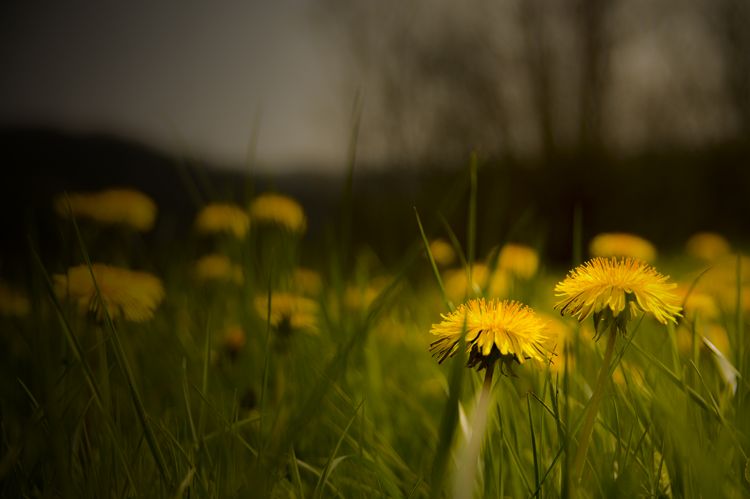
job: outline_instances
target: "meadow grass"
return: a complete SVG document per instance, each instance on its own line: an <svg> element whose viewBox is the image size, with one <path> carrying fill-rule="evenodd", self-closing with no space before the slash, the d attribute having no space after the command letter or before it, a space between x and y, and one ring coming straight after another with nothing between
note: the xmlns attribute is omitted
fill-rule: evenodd
<svg viewBox="0 0 750 499"><path fill-rule="evenodd" d="M719 314L710 318L685 312L677 327L662 325L645 315L631 322L625 335L618 336L579 482L573 460L607 341L593 341L591 324L555 317L553 287L569 270L542 263L534 278L510 277L503 298L520 299L554 321L549 364L526 362L505 375L496 372L486 398L480 399L484 374L466 368L465 350L439 364L429 355L430 327L467 297L488 292L486 285L472 290L473 269L484 256L477 254L477 233L490 228L477 225L477 159L472 159L466 183L450 190L442 206L465 211L467 232L462 244L442 213L423 213L415 206L414 241L397 264L385 266L371 252L350 243L352 217L344 215L326 239L311 241L275 227L253 225L244 241L217 236L208 243L194 234L169 249L169 258L158 269L144 248L138 263L162 277L167 296L151 320L134 324L113 316L84 314L54 291L53 275L78 262L90 266L103 255L120 254L91 233L101 229L61 220L66 248L57 262L42 261L32 247L28 292L32 313L25 317L3 317L0 486L2 497L685 497L742 497L750 495L748 450L747 367L743 290L748 276L740 258L730 260L735 279L716 292ZM191 263L206 244L242 265L242 282L197 282L191 272ZM435 236L450 239L470 283L455 300L428 246ZM657 262L676 278L697 288L716 271L683 255L668 255ZM295 310L277 320L274 311L285 293L296 293L315 303L314 325L293 327ZM323 287L313 292L300 290L291 275L301 262L320 274ZM726 330L728 343L716 352L705 346L709 322ZM583 260L582 214L575 211L572 266ZM226 328L236 324L247 335L239 348L227 342ZM341 211L351 214L351 169ZM494 274L500 239L484 261ZM722 292L732 297L732 305L717 298ZM98 301L104 293L94 279ZM140 245L135 234L122 238Z"/></svg>

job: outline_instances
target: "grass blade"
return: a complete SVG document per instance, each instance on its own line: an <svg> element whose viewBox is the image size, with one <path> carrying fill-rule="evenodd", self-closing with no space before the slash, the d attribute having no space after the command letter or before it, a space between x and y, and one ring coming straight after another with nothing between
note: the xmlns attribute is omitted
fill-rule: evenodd
<svg viewBox="0 0 750 499"><path fill-rule="evenodd" d="M326 463L322 471L313 493L313 498L317 499L321 497L325 486L333 470L346 456L335 458L343 441L356 418L364 402L364 399L357 407L339 438Z"/></svg>
<svg viewBox="0 0 750 499"><path fill-rule="evenodd" d="M107 308L104 304L104 298L93 270L92 264L76 220L71 211L70 216L84 261L87 266L95 288L96 296L100 303L107 326L111 334L113 349L117 360L125 376L131 398L135 407L138 418L144 430L147 443L161 476L168 488L172 488L172 481L160 448L135 381L132 369L126 355L117 330Z"/></svg>

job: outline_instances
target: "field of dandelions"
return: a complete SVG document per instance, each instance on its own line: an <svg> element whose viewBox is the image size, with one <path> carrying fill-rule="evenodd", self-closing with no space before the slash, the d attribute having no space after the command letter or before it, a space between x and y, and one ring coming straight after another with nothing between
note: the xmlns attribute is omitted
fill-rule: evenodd
<svg viewBox="0 0 750 499"><path fill-rule="evenodd" d="M373 253L346 245L347 226L326 242L308 238L305 206L281 192L258 192L244 202L216 200L201 207L189 233L173 242L158 266L143 238L161 214L154 200L129 188L62 193L50 202L63 243L54 262L43 258L30 242L28 278L0 282L1 359L0 416L0 497L90 498L363 497L750 497L747 310L750 306L750 260L720 234L697 232L678 254L664 254L638 235L612 232L582 241L580 225L569 240L575 256L568 267L547 265L543 249L521 241L498 241L488 254L476 254L476 190L475 170L464 207L467 228L458 233L438 214L418 210L402 214L413 219L414 241L398 265L385 267Z"/></svg>

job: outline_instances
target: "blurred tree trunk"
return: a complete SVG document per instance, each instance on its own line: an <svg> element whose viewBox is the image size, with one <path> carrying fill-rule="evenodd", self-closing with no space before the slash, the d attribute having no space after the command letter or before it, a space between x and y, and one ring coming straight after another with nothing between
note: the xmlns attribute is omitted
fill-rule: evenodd
<svg viewBox="0 0 750 499"><path fill-rule="evenodd" d="M603 150L603 112L610 57L610 42L607 32L607 18L614 2L610 0L579 0L574 11L573 23L579 47L579 107L578 111L579 133L579 152L585 155L598 155Z"/></svg>
<svg viewBox="0 0 750 499"><path fill-rule="evenodd" d="M750 143L750 0L714 0L708 3L716 10L715 21L713 28L718 36L719 44L724 61L725 74L724 75L727 92L737 120L738 132L742 141Z"/></svg>
<svg viewBox="0 0 750 499"><path fill-rule="evenodd" d="M557 143L554 123L555 107L553 92L553 59L549 42L549 35L544 24L544 0L520 0L520 25L523 30L525 57L530 80L531 98L533 110L536 116L541 152L544 161L548 162L555 156Z"/></svg>

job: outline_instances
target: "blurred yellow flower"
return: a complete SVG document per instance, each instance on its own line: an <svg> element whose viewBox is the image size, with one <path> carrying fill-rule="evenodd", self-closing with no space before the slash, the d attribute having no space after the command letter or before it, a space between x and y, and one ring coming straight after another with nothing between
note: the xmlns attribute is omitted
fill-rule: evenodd
<svg viewBox="0 0 750 499"><path fill-rule="evenodd" d="M24 317L28 315L30 311L30 304L26 295L20 291L9 286L7 283L0 281L0 315L14 317Z"/></svg>
<svg viewBox="0 0 750 499"><path fill-rule="evenodd" d="M631 388L642 390L646 389L647 385L644 377L641 368L636 365L623 361L622 361L615 370L612 376L613 381L618 385L624 388L630 383Z"/></svg>
<svg viewBox="0 0 750 499"><path fill-rule="evenodd" d="M257 196L252 202L250 206L250 215L253 220L260 224L275 224L283 227L291 232L300 233L304 233L306 229L306 216L300 204L292 198L277 194L268 193Z"/></svg>
<svg viewBox="0 0 750 499"><path fill-rule="evenodd" d="M430 332L439 338L431 343L430 350L441 362L458 351L461 338L465 334L469 356L468 367L486 368L488 364L500 359L505 362L512 360L522 363L527 359L533 359L543 362L547 360L545 344L547 340L545 322L530 308L516 301L487 300L480 298L471 300L459 306L453 313L442 315L442 323L433 324Z"/></svg>
<svg viewBox="0 0 750 499"><path fill-rule="evenodd" d="M727 331L722 325L713 322L709 322L697 329L695 338L698 343L699 350L704 351L709 350L703 339L704 338L717 348L724 356L728 356L731 352L729 338ZM677 334L676 338L678 350L684 355L688 356L691 355L693 347L693 331L685 327L680 327L676 332Z"/></svg>
<svg viewBox="0 0 750 499"><path fill-rule="evenodd" d="M139 191L128 189L111 189L92 193L72 193L68 195L63 194L56 197L54 204L57 212L60 216L68 218L71 214L76 217L89 219L104 225L112 225L121 224L143 232L150 230L154 224L158 208L152 199Z"/></svg>
<svg viewBox="0 0 750 499"><path fill-rule="evenodd" d="M728 356L731 352L730 345L729 336L726 329L719 324L711 323L704 327L703 336L715 346L724 356Z"/></svg>
<svg viewBox="0 0 750 499"><path fill-rule="evenodd" d="M699 232L690 237L686 244L686 252L691 256L709 262L713 262L719 258L727 255L732 251L729 242L722 236L716 233L708 232Z"/></svg>
<svg viewBox="0 0 750 499"><path fill-rule="evenodd" d="M344 303L347 308L355 310L360 310L367 309L377 297L381 290L374 286L361 286L351 285L346 288L344 295Z"/></svg>
<svg viewBox="0 0 750 499"><path fill-rule="evenodd" d="M575 358L571 355L565 356L565 349L574 339L574 331L566 322L555 316L544 313L538 313L539 317L547 324L547 350L551 352L554 356L550 359L550 369L555 373L562 373L564 369L566 360L568 363L569 372L575 368Z"/></svg>
<svg viewBox="0 0 750 499"><path fill-rule="evenodd" d="M502 271L496 269L490 277L490 270L485 264L477 263L472 266L472 283L469 287L469 281L466 269L462 268L449 270L445 272L444 285L447 297L454 302L461 302L468 296L475 296L484 293L488 296L493 297L504 297L507 293L509 288L508 275Z"/></svg>
<svg viewBox="0 0 750 499"><path fill-rule="evenodd" d="M280 292L272 294L271 301L270 322L272 327L282 333L288 334L295 330L301 330L314 333L317 329L318 303L308 298L289 293ZM256 310L260 317L264 319L268 316L268 299L266 295L256 297L254 302Z"/></svg>
<svg viewBox="0 0 750 499"><path fill-rule="evenodd" d="M452 264L456 258L456 254L453 248L449 243L442 239L435 239L429 244L430 251L436 264L441 267L446 267Z"/></svg>
<svg viewBox="0 0 750 499"><path fill-rule="evenodd" d="M471 285L469 285L469 281L466 269L460 268L446 271L443 281L447 297L454 302L462 301L468 296L481 294L481 289L487 275L487 271L486 267L480 264L475 264L472 268L472 274Z"/></svg>
<svg viewBox="0 0 750 499"><path fill-rule="evenodd" d="M596 321L600 318L616 319L619 331L623 332L626 323L640 310L651 313L658 321L665 324L669 321L676 322L676 317L680 315L680 306L679 297L672 291L677 285L667 282L668 278L660 274L652 267L642 262L630 258L618 260L614 258L594 258L570 272L564 281L558 283L555 287L556 296L561 299L554 307L562 312L583 321L593 313Z"/></svg>
<svg viewBox="0 0 750 499"><path fill-rule="evenodd" d="M319 295L322 289L322 280L319 273L313 270L300 267L294 269L292 276L292 283L294 291L309 296L315 296Z"/></svg>
<svg viewBox="0 0 750 499"><path fill-rule="evenodd" d="M750 309L750 258L744 255L740 256L740 263L739 276L737 266L738 262L737 255L728 255L711 262L710 270L695 277L698 279L694 292L698 291L708 294L714 298L717 305L725 312L734 311L737 305L738 278L742 295L740 305L746 310Z"/></svg>
<svg viewBox="0 0 750 499"><path fill-rule="evenodd" d="M239 239L244 238L249 228L250 222L248 214L240 207L236 205L227 203L212 203L202 208L196 216L195 227L198 232L203 234L224 233L228 233Z"/></svg>
<svg viewBox="0 0 750 499"><path fill-rule="evenodd" d="M161 280L149 273L121 268L95 262L91 267L101 294L101 302L105 308L100 305L90 269L84 264L69 268L66 274L57 274L53 276L56 296L61 299L68 299L76 302L82 312L90 311L95 313L99 319L103 318L105 309L113 319L120 317L133 322L143 322L152 318L155 310L164 298L165 293Z"/></svg>
<svg viewBox="0 0 750 499"><path fill-rule="evenodd" d="M563 346L566 341L572 341L574 337L574 330L563 320L560 317L541 312L538 312L538 316L546 323L547 335L551 349L554 348L559 351Z"/></svg>
<svg viewBox="0 0 750 499"><path fill-rule="evenodd" d="M246 344L246 334L243 328L239 325L233 324L226 328L223 333L223 343L226 350L230 355L234 356L238 354Z"/></svg>
<svg viewBox="0 0 750 499"><path fill-rule="evenodd" d="M194 271L197 279L203 281L224 281L233 282L237 284L242 284L244 280L243 270L239 265L232 262L227 256L220 254L209 254L201 257L195 263Z"/></svg>
<svg viewBox="0 0 750 499"><path fill-rule="evenodd" d="M592 257L630 257L648 262L653 262L656 258L657 253L655 247L648 241L636 235L625 233L603 233L596 236L590 243L589 250Z"/></svg>
<svg viewBox="0 0 750 499"><path fill-rule="evenodd" d="M694 319L697 313L702 320L712 320L717 319L720 315L720 311L715 299L710 294L694 289L687 294L689 287L681 286L677 288L676 293L684 304L683 316Z"/></svg>
<svg viewBox="0 0 750 499"><path fill-rule="evenodd" d="M501 271L505 271L518 277L524 279L530 279L536 274L539 263L538 253L532 248L528 246L516 244L506 244L501 249L498 260L498 267Z"/></svg>

